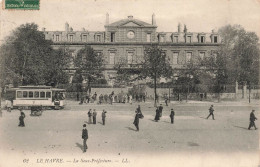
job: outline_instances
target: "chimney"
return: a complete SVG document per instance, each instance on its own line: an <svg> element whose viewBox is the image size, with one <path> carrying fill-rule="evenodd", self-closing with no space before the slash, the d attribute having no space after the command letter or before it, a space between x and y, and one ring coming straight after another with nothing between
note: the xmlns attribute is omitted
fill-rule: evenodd
<svg viewBox="0 0 260 167"><path fill-rule="evenodd" d="M127 17L129 18L127 19L133 19L133 16L131 15Z"/></svg>
<svg viewBox="0 0 260 167"><path fill-rule="evenodd" d="M46 28L44 27L43 26L42 31L45 32Z"/></svg>
<svg viewBox="0 0 260 167"><path fill-rule="evenodd" d="M155 14L153 12L152 19L152 25L156 25Z"/></svg>
<svg viewBox="0 0 260 167"><path fill-rule="evenodd" d="M187 33L188 30L185 24L184 25L184 33Z"/></svg>
<svg viewBox="0 0 260 167"><path fill-rule="evenodd" d="M68 32L69 30L69 25L66 21L65 26L65 31Z"/></svg>
<svg viewBox="0 0 260 167"><path fill-rule="evenodd" d="M85 31L85 28L83 26L82 31Z"/></svg>
<svg viewBox="0 0 260 167"><path fill-rule="evenodd" d="M106 13L106 23L104 24L108 25L109 23L109 15L110 14Z"/></svg>
<svg viewBox="0 0 260 167"><path fill-rule="evenodd" d="M181 23L178 23L178 33L181 33L182 26Z"/></svg>
<svg viewBox="0 0 260 167"><path fill-rule="evenodd" d="M69 31L72 32L73 30L72 26L71 28L70 26Z"/></svg>

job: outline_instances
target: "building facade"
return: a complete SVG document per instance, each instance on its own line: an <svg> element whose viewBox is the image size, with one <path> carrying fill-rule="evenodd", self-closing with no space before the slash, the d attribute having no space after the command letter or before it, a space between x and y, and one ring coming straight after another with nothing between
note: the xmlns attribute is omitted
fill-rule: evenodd
<svg viewBox="0 0 260 167"><path fill-rule="evenodd" d="M216 56L216 49L220 46L221 42L220 36L216 32L206 33L202 32L198 33L188 31L186 26L183 27L179 24L176 32L157 32L157 27L154 13L152 16L152 20L151 24L136 19L132 16L127 16L129 17L113 23L109 23L109 14L106 15L105 31L90 31L83 29L80 31L74 31L72 27L69 27L69 23L65 23L65 31L49 31L43 30L46 39L54 41L53 47L56 49L60 47L66 46L71 54L72 57L75 57L78 51L86 45L90 45L97 53L103 55L106 65L105 75L107 80L108 79L115 76L116 72L113 68L115 64L122 60L126 61L129 64L136 64L141 60L144 54L144 48L152 44L158 44L168 57L173 68L178 69L185 69L185 64L191 61L197 61L206 57L212 56Z"/></svg>

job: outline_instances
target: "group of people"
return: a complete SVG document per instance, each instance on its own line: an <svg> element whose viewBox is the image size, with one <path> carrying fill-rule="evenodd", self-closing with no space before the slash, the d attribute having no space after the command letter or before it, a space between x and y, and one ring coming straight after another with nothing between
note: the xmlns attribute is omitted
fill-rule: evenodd
<svg viewBox="0 0 260 167"><path fill-rule="evenodd" d="M88 114L88 119L89 117L88 123L90 124L94 123L92 124L96 124L97 117L97 113L95 109L94 108L92 113L92 109L89 109ZM101 115L102 119L102 124L105 125L105 123L106 115L107 111L103 110Z"/></svg>

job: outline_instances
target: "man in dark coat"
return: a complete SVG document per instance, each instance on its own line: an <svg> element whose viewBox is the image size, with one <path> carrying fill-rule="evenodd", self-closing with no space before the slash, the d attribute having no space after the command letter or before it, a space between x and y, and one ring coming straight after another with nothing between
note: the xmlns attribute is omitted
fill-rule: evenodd
<svg viewBox="0 0 260 167"><path fill-rule="evenodd" d="M248 129L249 131L251 127L255 127L255 129L256 131L257 129L255 125L255 122L254 121L258 119L256 118L254 113L255 111L256 110L252 110L252 112L250 114L250 123Z"/></svg>
<svg viewBox="0 0 260 167"><path fill-rule="evenodd" d="M163 108L162 104L160 104L159 109L160 113L160 117L162 117L162 114Z"/></svg>
<svg viewBox="0 0 260 167"><path fill-rule="evenodd" d="M89 124L93 123L92 122L92 118L93 114L91 109L89 109L88 114L89 120Z"/></svg>
<svg viewBox="0 0 260 167"><path fill-rule="evenodd" d="M86 141L87 141L88 137L88 130L86 128L86 123L85 125L84 123L82 132L83 146L83 152L86 152L86 149L88 149Z"/></svg>
<svg viewBox="0 0 260 167"><path fill-rule="evenodd" d="M215 120L214 117L213 111L214 113L213 105L211 105L211 107L209 109L209 113L210 113L207 118L208 119L212 114L212 119Z"/></svg>
<svg viewBox="0 0 260 167"><path fill-rule="evenodd" d="M96 119L97 113L95 109L93 111L93 124L96 124Z"/></svg>
<svg viewBox="0 0 260 167"><path fill-rule="evenodd" d="M171 113L170 116L171 120L171 124L175 123L174 122L174 119L175 113L173 109L171 109Z"/></svg>
<svg viewBox="0 0 260 167"><path fill-rule="evenodd" d="M24 111L23 113L21 109L20 111L21 113L19 114L21 114L19 118L19 125L17 126L24 127L25 127L24 119L25 117Z"/></svg>
<svg viewBox="0 0 260 167"><path fill-rule="evenodd" d="M107 111L103 110L102 115L102 120L104 126L105 124L106 112Z"/></svg>
<svg viewBox="0 0 260 167"><path fill-rule="evenodd" d="M137 130L138 132L139 130L139 118L140 116L139 115L141 114L137 113L136 112L135 118L133 123L135 126Z"/></svg>
<svg viewBox="0 0 260 167"><path fill-rule="evenodd" d="M160 114L159 107L156 108L156 112L155 119L154 119L157 123L159 119L160 121Z"/></svg>

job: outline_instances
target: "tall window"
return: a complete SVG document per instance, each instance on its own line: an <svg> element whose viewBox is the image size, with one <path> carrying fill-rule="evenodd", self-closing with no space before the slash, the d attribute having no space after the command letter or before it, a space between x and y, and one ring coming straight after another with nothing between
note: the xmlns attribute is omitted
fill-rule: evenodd
<svg viewBox="0 0 260 167"><path fill-rule="evenodd" d="M128 52L127 55L127 60L128 64L133 64L134 58L134 53L132 52Z"/></svg>
<svg viewBox="0 0 260 167"><path fill-rule="evenodd" d="M147 42L151 42L151 33L147 33Z"/></svg>
<svg viewBox="0 0 260 167"><path fill-rule="evenodd" d="M60 41L59 36L60 35L55 35L55 41Z"/></svg>
<svg viewBox="0 0 260 167"><path fill-rule="evenodd" d="M109 64L115 64L115 52L110 52L109 57Z"/></svg>
<svg viewBox="0 0 260 167"><path fill-rule="evenodd" d="M205 57L205 52L199 52L199 56L202 61Z"/></svg>
<svg viewBox="0 0 260 167"><path fill-rule="evenodd" d="M173 52L173 55L172 64L178 64L178 62L179 52Z"/></svg>
<svg viewBox="0 0 260 167"><path fill-rule="evenodd" d="M73 42L73 35L69 35L69 41L72 42Z"/></svg>
<svg viewBox="0 0 260 167"><path fill-rule="evenodd" d="M191 62L192 52L186 52L186 63L187 63Z"/></svg>
<svg viewBox="0 0 260 167"><path fill-rule="evenodd" d="M82 35L82 42L87 42L87 35Z"/></svg>
<svg viewBox="0 0 260 167"><path fill-rule="evenodd" d="M111 32L111 42L115 42L115 32Z"/></svg>

